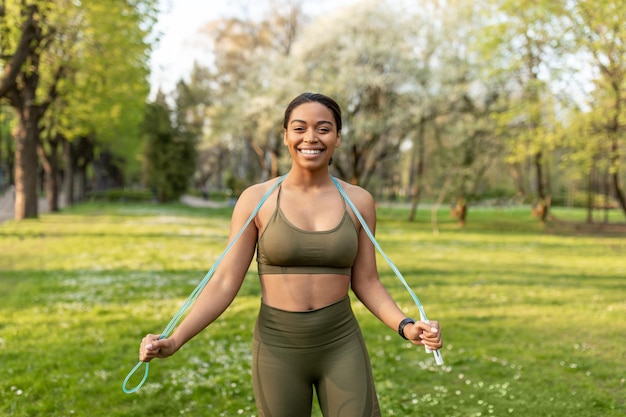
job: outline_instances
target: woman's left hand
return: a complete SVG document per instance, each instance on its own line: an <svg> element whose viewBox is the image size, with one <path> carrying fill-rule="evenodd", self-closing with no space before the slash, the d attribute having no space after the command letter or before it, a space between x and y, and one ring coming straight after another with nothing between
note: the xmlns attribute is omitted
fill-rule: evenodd
<svg viewBox="0 0 626 417"><path fill-rule="evenodd" d="M417 345L423 345L432 350L437 350L441 348L443 344L442 341L441 329L438 322L433 320L426 322L418 321L412 325L407 325L404 330L405 336L413 343Z"/></svg>

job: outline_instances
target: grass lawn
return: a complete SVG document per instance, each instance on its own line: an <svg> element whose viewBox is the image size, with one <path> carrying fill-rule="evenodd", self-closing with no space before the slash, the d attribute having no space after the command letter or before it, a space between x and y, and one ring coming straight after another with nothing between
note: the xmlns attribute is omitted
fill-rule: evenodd
<svg viewBox="0 0 626 417"><path fill-rule="evenodd" d="M261 294L253 265L238 297L223 316L170 359L153 361L147 382L137 394L123 394L120 384L137 361L138 343L146 332L160 332L225 248L230 210L148 205L90 203L33 220L0 224L0 415L13 417L124 416L256 416L250 380L250 340ZM433 233L430 210L422 210L414 223L405 222L408 212L400 208L380 207L377 237L387 255L393 260L420 297L430 318L441 321L444 333L444 366L435 366L433 357L405 342L370 315L358 301L352 302L370 350L382 411L385 416L434 416L613 417L626 416L626 236L580 236L547 234L527 209L471 209L466 229L459 229L446 211L439 214L438 233ZM408 293L380 257L379 264L382 280L408 315L419 315ZM584 212L555 210L556 216L584 219ZM141 371L129 382L131 387L141 380Z"/></svg>

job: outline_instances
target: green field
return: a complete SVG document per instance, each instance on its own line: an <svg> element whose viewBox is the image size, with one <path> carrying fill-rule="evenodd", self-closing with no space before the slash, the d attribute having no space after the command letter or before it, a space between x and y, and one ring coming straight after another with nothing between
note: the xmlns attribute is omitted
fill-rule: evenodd
<svg viewBox="0 0 626 417"><path fill-rule="evenodd" d="M34 220L0 224L0 416L92 416L256 416L250 381L250 340L261 293L253 266L237 299L222 317L172 358L153 362L147 383L136 394L123 394L120 384L137 361L139 339L147 332L160 333L224 249L230 210L148 205L90 203ZM353 304L370 350L382 410L384 416L468 416L589 417L626 416L626 236L549 235L526 209L484 209L470 211L467 227L460 230L446 212L439 213L438 233L433 233L430 210L420 211L417 221L408 224L405 209L380 207L377 238L420 297L430 318L439 320L443 326L445 366L436 366L432 357L404 341L369 314L356 300ZM378 262L383 281L408 315L418 315L409 295L381 258ZM584 212L554 210L562 218L584 218ZM135 385L142 377L138 374L129 385Z"/></svg>

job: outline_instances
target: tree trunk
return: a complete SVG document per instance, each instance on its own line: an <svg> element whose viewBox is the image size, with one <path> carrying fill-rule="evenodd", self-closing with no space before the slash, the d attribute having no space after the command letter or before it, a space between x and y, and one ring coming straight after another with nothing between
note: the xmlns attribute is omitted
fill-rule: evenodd
<svg viewBox="0 0 626 417"><path fill-rule="evenodd" d="M64 170L63 187L63 192L65 200L65 205L69 207L74 203L74 180L75 170L74 172L76 160L73 156L72 147L72 143L65 139L61 142L63 142L63 155L65 171Z"/></svg>
<svg viewBox="0 0 626 417"><path fill-rule="evenodd" d="M546 195L544 187L543 170L543 152L540 151L535 154L534 160L536 172L536 184L538 197L539 199L536 213L541 222L545 222L548 217L549 211L549 200Z"/></svg>
<svg viewBox="0 0 626 417"><path fill-rule="evenodd" d="M624 215L626 218L626 197L625 197L620 185L619 173L615 171L612 175L612 182L615 194Z"/></svg>
<svg viewBox="0 0 626 417"><path fill-rule="evenodd" d="M411 207L408 219L410 221L414 221L421 195L425 158L424 134L425 126L425 121L422 119L420 123L415 143L414 142L415 148L412 157L414 159L414 163L411 168L410 182L411 186Z"/></svg>
<svg viewBox="0 0 626 417"><path fill-rule="evenodd" d="M594 179L596 170L595 159L589 173L588 183L587 198L587 215L586 222L590 225L593 221L593 209Z"/></svg>
<svg viewBox="0 0 626 417"><path fill-rule="evenodd" d="M16 133L15 164L15 219L19 220L38 217L37 174L38 169L37 148L37 137L38 131L37 124L37 118L31 108L27 108L23 112L19 112L19 125Z"/></svg>
<svg viewBox="0 0 626 417"><path fill-rule="evenodd" d="M611 164L612 168L612 184L615 195L619 203L623 213L626 217L626 198L620 184L619 165L619 150L618 143L617 134L611 134L611 152L612 158Z"/></svg>
<svg viewBox="0 0 626 417"><path fill-rule="evenodd" d="M50 153L46 154L43 144L39 141L37 148L41 162L45 172L45 186L48 209L51 212L58 212L60 208L59 203L59 173L58 150L59 139L57 138L47 140L50 146Z"/></svg>
<svg viewBox="0 0 626 417"><path fill-rule="evenodd" d="M8 125L0 127L0 192L1 192L14 183L14 159L15 153L13 145L13 137L9 134L8 129L4 130ZM4 112L0 105L0 117L4 117Z"/></svg>
<svg viewBox="0 0 626 417"><path fill-rule="evenodd" d="M15 159L14 163L15 199L15 219L36 218L38 214L37 179L38 164L37 157L37 150L39 111L35 103L35 97L38 78L38 56L36 51L42 39L39 23L40 14L37 5L23 5L22 13L25 18L24 22L21 26L21 37L14 51L9 51L10 61L5 61L0 79L0 97L7 97L10 104L16 111L18 115L18 125L15 136ZM27 75L22 71L29 60Z"/></svg>
<svg viewBox="0 0 626 417"><path fill-rule="evenodd" d="M86 199L87 191L87 181L88 183L87 174L87 170L86 165L78 167L77 180L78 184L77 185L77 201L83 201Z"/></svg>
<svg viewBox="0 0 626 417"><path fill-rule="evenodd" d="M610 183L609 167L604 167L602 174L601 191L602 199L600 207L603 211L604 217L603 221L605 224L609 222L609 214L608 210L610 205Z"/></svg>
<svg viewBox="0 0 626 417"><path fill-rule="evenodd" d="M94 159L94 146L90 137L86 136L87 137L81 137L71 145L74 153L72 155L74 163L73 166L76 173L74 177L75 181L76 191L74 194L76 201L83 201L86 199L88 183L87 169Z"/></svg>

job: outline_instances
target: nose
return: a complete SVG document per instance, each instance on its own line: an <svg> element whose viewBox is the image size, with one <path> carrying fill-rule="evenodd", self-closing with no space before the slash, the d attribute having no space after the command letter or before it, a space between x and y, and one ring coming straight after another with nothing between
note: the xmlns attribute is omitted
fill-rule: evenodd
<svg viewBox="0 0 626 417"><path fill-rule="evenodd" d="M309 129L311 130L307 130L306 134L304 136L303 141L307 143L313 143L317 141L317 138L315 134L315 130L313 129Z"/></svg>

